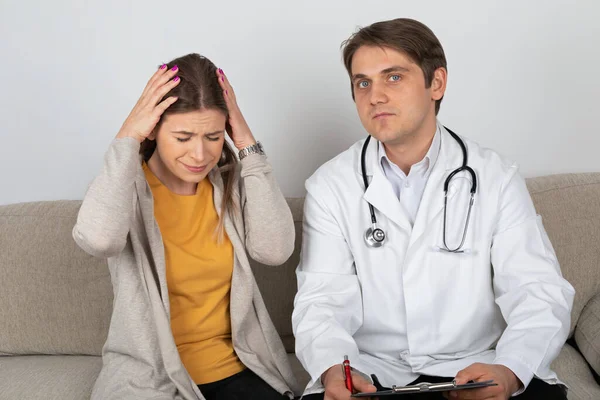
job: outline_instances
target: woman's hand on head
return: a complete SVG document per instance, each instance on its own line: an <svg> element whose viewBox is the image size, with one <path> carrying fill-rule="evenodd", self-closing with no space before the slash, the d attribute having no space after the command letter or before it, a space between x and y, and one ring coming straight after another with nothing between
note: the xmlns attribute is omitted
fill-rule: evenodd
<svg viewBox="0 0 600 400"><path fill-rule="evenodd" d="M237 149L240 150L256 143L251 131L242 114L237 103L234 91L222 69L219 68L216 73L223 92L224 97L229 111L229 117L226 126L227 131Z"/></svg>
<svg viewBox="0 0 600 400"><path fill-rule="evenodd" d="M141 96L120 129L117 138L133 137L141 143L150 135L156 126L165 110L178 99L176 97L169 97L161 101L162 98L172 89L179 84L180 78L176 75L178 70L177 66L168 69L166 64L163 64L149 80Z"/></svg>

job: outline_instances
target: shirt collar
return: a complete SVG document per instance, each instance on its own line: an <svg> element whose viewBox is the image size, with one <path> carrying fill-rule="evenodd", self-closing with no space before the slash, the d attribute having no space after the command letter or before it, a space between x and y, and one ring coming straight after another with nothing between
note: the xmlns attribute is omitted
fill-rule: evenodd
<svg viewBox="0 0 600 400"><path fill-rule="evenodd" d="M426 176L430 173L432 168L437 160L440 151L441 139L441 128L438 122L432 143L425 156L422 160L412 166L410 171L417 170L421 172L422 176ZM402 176L405 176L401 169L389 159L386 153L385 148L379 141L378 144L378 156L382 169L386 170L384 163L386 163L396 171L402 173Z"/></svg>

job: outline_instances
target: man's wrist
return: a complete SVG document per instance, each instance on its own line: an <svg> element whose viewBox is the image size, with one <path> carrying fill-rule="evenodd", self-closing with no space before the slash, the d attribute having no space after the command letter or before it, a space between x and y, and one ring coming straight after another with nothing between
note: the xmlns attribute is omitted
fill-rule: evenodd
<svg viewBox="0 0 600 400"><path fill-rule="evenodd" d="M508 370L516 377L519 387L512 395L518 394L523 391L529 384L534 375L532 369L522 360L517 357L501 356L494 360L493 364L500 365L504 367Z"/></svg>
<svg viewBox="0 0 600 400"><path fill-rule="evenodd" d="M517 392L521 389L523 388L523 384L514 372L509 368L503 365L498 365L504 369L506 374L509 379L509 385L508 389L509 389L511 395Z"/></svg>
<svg viewBox="0 0 600 400"><path fill-rule="evenodd" d="M321 380L322 385L325 386L326 382L326 378L327 376L332 370L333 369L337 367L337 368L341 368L341 364L337 364L339 365L334 365L329 368L324 372L322 373L320 378Z"/></svg>

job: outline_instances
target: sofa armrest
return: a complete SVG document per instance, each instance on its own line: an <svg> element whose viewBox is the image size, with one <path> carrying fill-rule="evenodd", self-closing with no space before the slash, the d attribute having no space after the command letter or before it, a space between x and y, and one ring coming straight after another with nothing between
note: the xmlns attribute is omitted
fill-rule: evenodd
<svg viewBox="0 0 600 400"><path fill-rule="evenodd" d="M574 332L574 338L580 351L586 360L596 373L600 375L600 294L597 294L586 304L581 314Z"/></svg>
<svg viewBox="0 0 600 400"><path fill-rule="evenodd" d="M595 380L590 369L582 355L573 347L569 344L565 344L559 355L553 362L551 367L557 374L559 379L565 383L569 387L567 399L571 400L595 400L600 399L600 386Z"/></svg>

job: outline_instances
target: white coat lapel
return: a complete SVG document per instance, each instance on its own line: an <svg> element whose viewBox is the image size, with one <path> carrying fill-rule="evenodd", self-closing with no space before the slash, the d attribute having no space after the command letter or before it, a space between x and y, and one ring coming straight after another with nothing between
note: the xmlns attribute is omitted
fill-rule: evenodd
<svg viewBox="0 0 600 400"><path fill-rule="evenodd" d="M406 212L401 205L395 193L391 184L385 176L378 159L378 141L371 139L366 153L365 162L367 177L370 181L369 185L363 196L364 200L369 203L380 213L406 231L410 233L412 228ZM360 153L358 159L358 168L362 184L362 174L360 162Z"/></svg>
<svg viewBox="0 0 600 400"><path fill-rule="evenodd" d="M441 131L441 143L440 152L426 185L420 204L409 245L409 252L413 245L418 244L419 240L427 230L434 228L441 230L443 221L444 195L444 183L449 174L455 169L462 165L462 152L460 146L452 136L442 126ZM456 195L458 188L457 180L455 177L451 182L448 189L448 202Z"/></svg>

